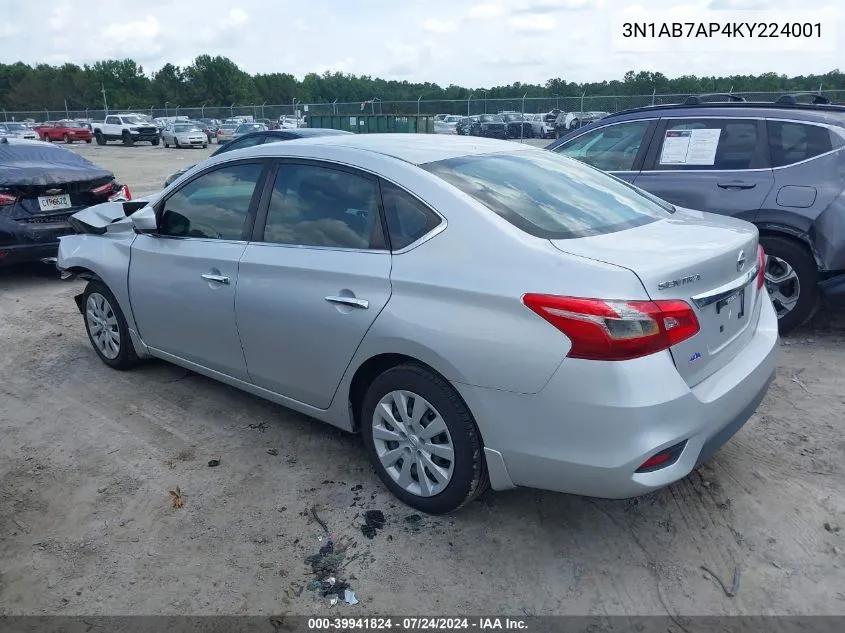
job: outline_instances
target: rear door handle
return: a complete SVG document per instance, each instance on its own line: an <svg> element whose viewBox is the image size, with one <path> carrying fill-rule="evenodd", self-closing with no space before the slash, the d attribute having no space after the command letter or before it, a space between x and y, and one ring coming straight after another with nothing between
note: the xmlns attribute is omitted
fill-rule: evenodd
<svg viewBox="0 0 845 633"><path fill-rule="evenodd" d="M341 304L363 309L368 309L370 303L366 300L360 299L354 297L338 296L326 296L325 300L332 303Z"/></svg>
<svg viewBox="0 0 845 633"><path fill-rule="evenodd" d="M717 186L723 189L751 189L756 187L756 183L752 182L744 181L730 181L728 182L720 182Z"/></svg>
<svg viewBox="0 0 845 633"><path fill-rule="evenodd" d="M202 278L208 281L214 282L227 285L231 282L228 277L222 275L209 273L206 273L201 275Z"/></svg>

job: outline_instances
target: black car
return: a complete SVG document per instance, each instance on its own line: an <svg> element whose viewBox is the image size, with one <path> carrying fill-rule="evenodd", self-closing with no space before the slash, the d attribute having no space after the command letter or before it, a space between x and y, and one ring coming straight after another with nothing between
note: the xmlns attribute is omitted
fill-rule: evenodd
<svg viewBox="0 0 845 633"><path fill-rule="evenodd" d="M507 138L533 138L533 130L530 121L526 121L524 116L520 113L502 113L502 118L506 124Z"/></svg>
<svg viewBox="0 0 845 633"><path fill-rule="evenodd" d="M643 107L616 113L567 134L546 148L602 169L676 206L737 217L754 223L760 231L760 242L765 252L765 283L779 319L779 330L784 333L809 320L823 297L829 304L845 305L845 107L831 104L821 95L783 95L777 102L746 102L733 95L694 95L681 104ZM803 96L811 98L813 103L798 103Z"/></svg>
<svg viewBox="0 0 845 633"><path fill-rule="evenodd" d="M67 220L71 215L87 207L113 200L130 200L128 188L118 183L112 173L97 166L75 152L53 144L2 137L0 141L0 265L56 258L59 238L75 232Z"/></svg>
<svg viewBox="0 0 845 633"><path fill-rule="evenodd" d="M479 114L474 116L464 117L460 119L456 126L456 132L458 135L473 136L479 136L481 128L480 118Z"/></svg>
<svg viewBox="0 0 845 633"><path fill-rule="evenodd" d="M483 114L479 116L479 136L493 138L498 138L503 139L507 138L506 124L500 115Z"/></svg>
<svg viewBox="0 0 845 633"><path fill-rule="evenodd" d="M226 152L271 142L276 142L308 137L343 134L353 134L351 132L326 128L298 128L294 129L263 130L246 134L222 145L209 156L213 157ZM190 165L168 177L163 186L167 187L179 177L196 165Z"/></svg>

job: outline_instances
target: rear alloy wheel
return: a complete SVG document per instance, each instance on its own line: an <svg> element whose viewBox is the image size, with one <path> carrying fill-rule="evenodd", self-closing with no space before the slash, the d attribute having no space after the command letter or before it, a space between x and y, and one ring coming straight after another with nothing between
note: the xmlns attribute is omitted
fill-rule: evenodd
<svg viewBox="0 0 845 633"><path fill-rule="evenodd" d="M456 510L473 500L487 488L488 480L480 436L471 413L451 385L441 377L418 365L406 364L389 369L374 380L366 394L361 413L363 441L368 454L380 478L393 494L408 505L429 514L445 514Z"/></svg>
<svg viewBox="0 0 845 633"><path fill-rule="evenodd" d="M83 292L83 305L85 325L91 343L96 353L104 363L115 369L127 369L135 364L138 359L129 335L127 323L115 297L105 285L98 281L90 281Z"/></svg>
<svg viewBox="0 0 845 633"><path fill-rule="evenodd" d="M785 334L808 321L815 313L819 306L818 270L815 262L806 248L791 239L773 236L763 236L760 241L766 254L765 273L765 285L777 315L780 333Z"/></svg>

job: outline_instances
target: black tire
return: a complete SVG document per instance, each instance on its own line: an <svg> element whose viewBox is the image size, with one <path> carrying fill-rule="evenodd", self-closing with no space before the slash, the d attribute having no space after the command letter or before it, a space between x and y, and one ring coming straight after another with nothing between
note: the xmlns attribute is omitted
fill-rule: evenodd
<svg viewBox="0 0 845 633"><path fill-rule="evenodd" d="M71 144L74 142L68 134L65 134L63 138L64 142L67 144Z"/></svg>
<svg viewBox="0 0 845 633"><path fill-rule="evenodd" d="M361 410L361 428L365 449L378 475L387 488L404 503L427 514L446 514L457 510L473 500L487 489L489 482L481 437L471 413L454 388L441 377L418 365L409 363L394 367L377 376L367 390ZM442 492L430 497L417 496L405 490L394 481L378 458L372 431L375 408L384 396L395 390L408 390L427 400L439 413L448 428L454 451L454 467L452 477Z"/></svg>
<svg viewBox="0 0 845 633"><path fill-rule="evenodd" d="M820 302L820 294L818 286L819 275L817 266L807 247L792 239L778 236L761 236L760 241L767 256L776 258L787 263L796 272L799 289L798 301L791 310L779 315L778 322L780 334L785 334L806 323L817 312ZM767 260L767 273L778 263ZM780 308L778 300L773 300L776 311ZM765 283L768 291L770 283L767 279Z"/></svg>
<svg viewBox="0 0 845 633"><path fill-rule="evenodd" d="M160 141L158 140L160 139L154 139L151 141L151 145L154 146L158 146Z"/></svg>
<svg viewBox="0 0 845 633"><path fill-rule="evenodd" d="M126 320L116 299L106 285L97 280L92 280L87 285L83 293L83 311L87 311L88 302L91 295L97 294L104 298L108 305L108 309L114 316L117 324L119 339L118 352L115 358L109 358L101 351L92 334L91 327L87 314L83 314L84 323L91 344L101 361L113 369L122 370L128 369L137 364L138 360L130 337Z"/></svg>
<svg viewBox="0 0 845 633"><path fill-rule="evenodd" d="M42 138L42 140L49 143L52 142L49 136L50 135L45 134Z"/></svg>
<svg viewBox="0 0 845 633"><path fill-rule="evenodd" d="M91 144L92 143L92 139L89 138L88 140L87 138L85 142L88 144Z"/></svg>
<svg viewBox="0 0 845 633"><path fill-rule="evenodd" d="M101 132L100 133L99 131L95 133L95 138L98 145L102 146L106 145L106 140L104 136Z"/></svg>
<svg viewBox="0 0 845 633"><path fill-rule="evenodd" d="M134 140L133 140L131 135L128 131L124 131L122 134L122 141L124 146L130 147L134 145Z"/></svg>
<svg viewBox="0 0 845 633"><path fill-rule="evenodd" d="M208 146L207 142L206 144L203 144L202 147L204 149L206 149Z"/></svg>
<svg viewBox="0 0 845 633"><path fill-rule="evenodd" d="M169 148L170 146L168 141L164 140L164 146L165 148Z"/></svg>

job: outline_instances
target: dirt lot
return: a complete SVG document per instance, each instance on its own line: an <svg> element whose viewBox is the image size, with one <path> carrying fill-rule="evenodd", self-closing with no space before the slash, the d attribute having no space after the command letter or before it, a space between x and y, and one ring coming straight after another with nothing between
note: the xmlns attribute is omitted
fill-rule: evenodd
<svg viewBox="0 0 845 633"><path fill-rule="evenodd" d="M777 379L756 416L708 465L667 490L631 501L600 501L528 490L487 495L452 518L419 518L385 492L366 461L359 440L284 409L162 362L150 362L127 374L110 370L95 357L72 299L83 285L56 280L45 268L20 268L0 274L0 614L314 614L328 610L328 599L303 587L315 576L305 559L326 544L328 535L310 510L313 506L335 543L349 543L339 578L349 581L362 603L333 607L338 616L376 613L649 614L845 614L845 392L845 325L841 314L824 313L784 342ZM76 150L117 173L138 195L155 191L170 172L212 151L77 146ZM383 511L388 522L371 540L361 534L362 513L370 508ZM735 569L740 572L738 595L729 598L701 566L715 572L730 589ZM179 486L185 506L174 510L168 490Z"/></svg>

